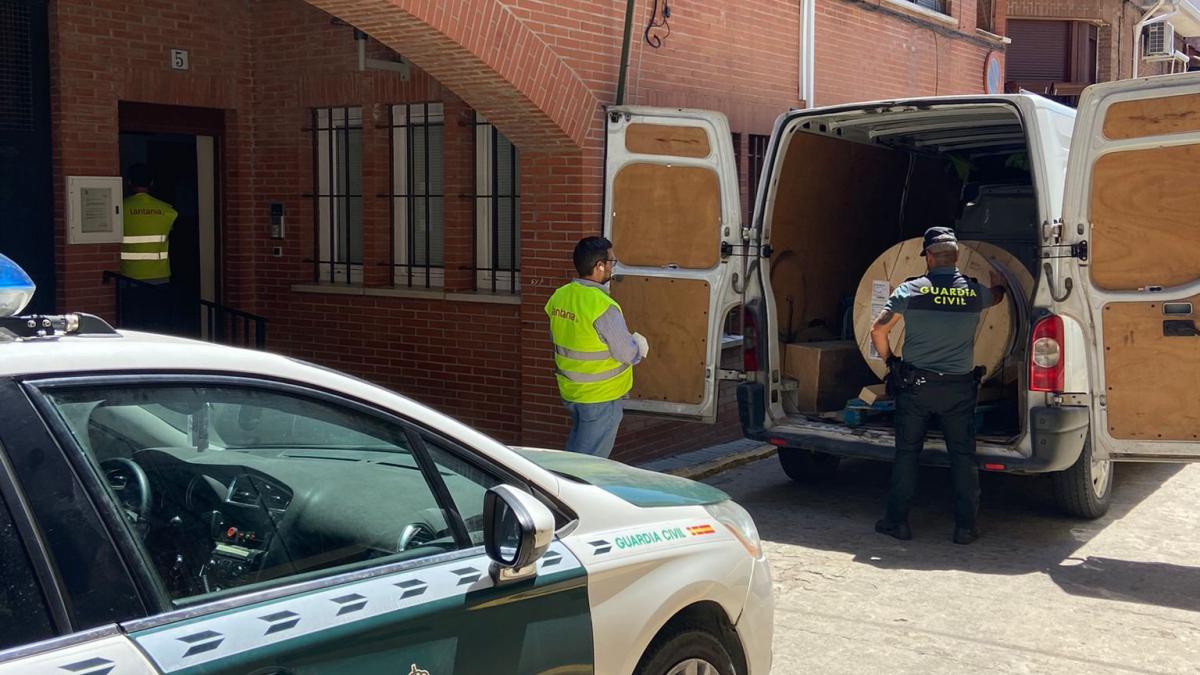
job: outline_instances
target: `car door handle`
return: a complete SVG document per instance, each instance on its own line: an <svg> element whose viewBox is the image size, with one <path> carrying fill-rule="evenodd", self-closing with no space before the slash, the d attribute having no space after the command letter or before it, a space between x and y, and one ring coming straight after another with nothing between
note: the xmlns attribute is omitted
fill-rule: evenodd
<svg viewBox="0 0 1200 675"><path fill-rule="evenodd" d="M1197 331L1194 320L1172 319L1163 321L1163 335L1167 337L1193 337L1200 336L1200 332Z"/></svg>

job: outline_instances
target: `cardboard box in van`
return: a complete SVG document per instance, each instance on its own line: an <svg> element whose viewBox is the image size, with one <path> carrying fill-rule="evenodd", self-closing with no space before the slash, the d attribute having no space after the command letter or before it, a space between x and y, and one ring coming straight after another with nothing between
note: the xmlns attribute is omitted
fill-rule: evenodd
<svg viewBox="0 0 1200 675"><path fill-rule="evenodd" d="M808 412L824 412L842 410L848 400L855 398L863 386L878 382L867 366L855 342L838 340L806 343L795 343L786 345L783 369L785 376L797 381L797 409Z"/></svg>

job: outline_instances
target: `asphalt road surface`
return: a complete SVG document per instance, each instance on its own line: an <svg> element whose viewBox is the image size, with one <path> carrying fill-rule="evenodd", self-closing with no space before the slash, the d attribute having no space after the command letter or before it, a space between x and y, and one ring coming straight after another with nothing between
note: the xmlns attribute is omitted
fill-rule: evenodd
<svg viewBox="0 0 1200 675"><path fill-rule="evenodd" d="M924 468L911 519L915 539L903 543L872 532L886 496L890 464L844 460L835 479L819 485L792 484L772 457L708 479L752 512L765 543L775 579L775 674L823 673L954 673L977 672L1054 673L1200 673L1200 465L1118 464L1113 506L1106 517L1092 522L1061 517L1054 506L1049 478L983 474L980 541L966 547L952 544L951 492L947 470Z"/></svg>

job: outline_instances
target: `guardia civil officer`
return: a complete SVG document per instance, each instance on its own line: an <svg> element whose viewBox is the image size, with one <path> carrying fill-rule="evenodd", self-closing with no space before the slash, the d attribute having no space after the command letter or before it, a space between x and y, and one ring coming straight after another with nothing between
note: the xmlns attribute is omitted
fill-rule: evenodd
<svg viewBox="0 0 1200 675"><path fill-rule="evenodd" d="M929 421L938 416L949 455L954 495L954 543L967 545L979 538L976 522L979 495L974 418L978 385L983 371L973 363L974 338L982 310L1004 300L1003 276L991 271L990 288L961 273L956 266L960 249L952 228L932 227L924 233L924 252L928 269L925 275L909 279L896 288L871 328L872 344L889 366L888 385L896 396L895 429L896 452L885 518L875 524L876 531L905 541L912 538L908 515L918 476L918 464ZM902 315L905 320L903 362L892 354L887 337Z"/></svg>
<svg viewBox="0 0 1200 675"><path fill-rule="evenodd" d="M594 236L581 239L574 248L573 263L580 277L556 290L545 306L555 350L556 379L562 399L570 415L572 424L566 447L570 451L608 457L612 450L623 413L621 399L631 390L633 383L633 366L647 355L649 347L645 337L628 331L620 305L609 295L608 288L616 261L610 240Z"/></svg>

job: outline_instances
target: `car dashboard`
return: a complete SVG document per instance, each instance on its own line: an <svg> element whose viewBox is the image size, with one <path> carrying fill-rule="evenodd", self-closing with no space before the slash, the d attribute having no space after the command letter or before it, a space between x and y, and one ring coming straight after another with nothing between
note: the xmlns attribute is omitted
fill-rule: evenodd
<svg viewBox="0 0 1200 675"><path fill-rule="evenodd" d="M132 460L146 472L152 494L150 514L142 535L154 564L173 598L191 597L269 580L386 557L401 559L456 549L443 511L438 506L413 458L395 453L358 452L341 449L272 449L198 451L193 447L140 449Z"/></svg>

